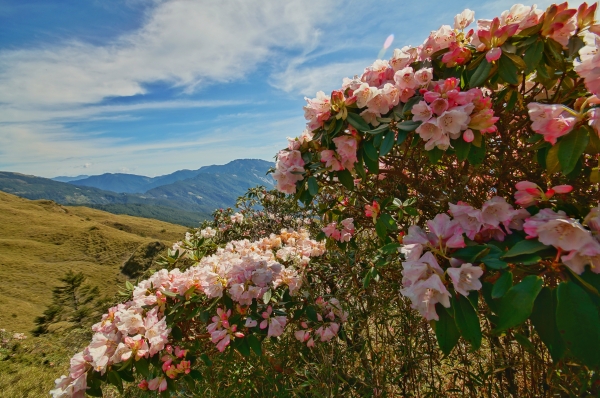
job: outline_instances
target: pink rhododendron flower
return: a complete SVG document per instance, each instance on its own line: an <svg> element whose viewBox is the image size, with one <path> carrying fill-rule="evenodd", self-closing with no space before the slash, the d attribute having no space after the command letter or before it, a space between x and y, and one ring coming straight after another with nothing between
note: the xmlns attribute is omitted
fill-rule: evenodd
<svg viewBox="0 0 600 398"><path fill-rule="evenodd" d="M415 121L426 122L432 118L433 114L432 110L426 101L421 101L412 107L411 112L413 115L413 120Z"/></svg>
<svg viewBox="0 0 600 398"><path fill-rule="evenodd" d="M540 201L547 201L556 194L565 194L572 191L573 187L569 185L562 185L556 186L544 192L537 184L527 181L521 181L515 185L517 189L517 191L514 196L517 204L526 207L532 206Z"/></svg>
<svg viewBox="0 0 600 398"><path fill-rule="evenodd" d="M296 182L303 179L302 173L304 172L304 162L302 159L300 151L295 150L293 151L280 151L277 156L276 170L273 174L273 177L277 182L276 188L280 191L288 194L292 194L296 192Z"/></svg>
<svg viewBox="0 0 600 398"><path fill-rule="evenodd" d="M474 139L474 134L472 130L470 129L468 129L464 131L463 135L463 139L464 141L469 143L473 141Z"/></svg>
<svg viewBox="0 0 600 398"><path fill-rule="evenodd" d="M422 68L414 73L414 78L418 85L422 86L426 86L432 81L433 77L433 68Z"/></svg>
<svg viewBox="0 0 600 398"><path fill-rule="evenodd" d="M402 69L411 64L417 60L418 56L419 49L406 46L401 49L395 49L392 57L389 62L391 67L395 71Z"/></svg>
<svg viewBox="0 0 600 398"><path fill-rule="evenodd" d="M354 164L358 161L357 157L358 143L355 137L348 135L343 135L338 137L332 139L332 140L336 146L336 153L340 156L341 160L341 165L346 169L351 170L354 168Z"/></svg>
<svg viewBox="0 0 600 398"><path fill-rule="evenodd" d="M535 132L544 136L544 140L554 145L559 137L566 135L571 131L579 119L572 115L567 108L561 105L548 105L537 103L528 103L529 116L533 123L531 127Z"/></svg>
<svg viewBox="0 0 600 398"><path fill-rule="evenodd" d="M356 104L358 108L362 108L366 107L368 102L374 97L378 94L378 90L376 87L372 87L367 83L363 83L354 91L354 95L356 98Z"/></svg>
<svg viewBox="0 0 600 398"><path fill-rule="evenodd" d="M469 291L476 290L481 290L482 285L479 279L483 274L481 267L475 266L469 263L464 263L458 268L448 268L447 272L453 284L456 291L464 296L469 296Z"/></svg>
<svg viewBox="0 0 600 398"><path fill-rule="evenodd" d="M461 248L466 246L462 235L463 231L460 225L457 221L451 220L449 216L445 214L439 214L432 220L427 221L427 225L429 229L428 239L433 247L442 248L446 247L451 248Z"/></svg>
<svg viewBox="0 0 600 398"><path fill-rule="evenodd" d="M491 49L486 53L486 60L491 63L492 62L497 60L501 57L502 53L502 49L500 47L496 47Z"/></svg>
<svg viewBox="0 0 600 398"><path fill-rule="evenodd" d="M584 79L585 85L589 92L596 95L600 95L600 38L599 33L587 32L584 37L585 46L579 50L579 60L575 59L574 62L574 69Z"/></svg>
<svg viewBox="0 0 600 398"><path fill-rule="evenodd" d="M468 26L474 21L475 12L469 9L464 9L461 13L456 15L454 19L454 29L459 30L463 30Z"/></svg>
<svg viewBox="0 0 600 398"><path fill-rule="evenodd" d="M371 217L373 218L373 222L375 223L377 218L380 213L380 206L378 202L377 201L373 201L372 205L365 205L365 216L367 217Z"/></svg>
<svg viewBox="0 0 600 398"><path fill-rule="evenodd" d="M344 170L344 167L340 158L334 150L324 150L320 152L321 162L325 163L326 167L332 169L330 170L337 171Z"/></svg>
<svg viewBox="0 0 600 398"><path fill-rule="evenodd" d="M484 224L482 217L481 210L476 209L464 202L459 202L456 204L449 203L449 212L460 225L462 229L469 239L474 240L477 233L479 233Z"/></svg>
<svg viewBox="0 0 600 398"><path fill-rule="evenodd" d="M267 337L277 337L281 335L287 322L287 318L284 316L271 316L273 311L271 306L268 306L266 311L262 313L263 320L260 325L260 329L264 329L268 327Z"/></svg>
<svg viewBox="0 0 600 398"><path fill-rule="evenodd" d="M428 279L419 281L413 285L407 288L402 288L401 293L412 301L411 307L417 310L428 320L440 320L435 310L435 304L440 303L446 308L450 308L450 294L444 285L438 274L432 274Z"/></svg>
<svg viewBox="0 0 600 398"><path fill-rule="evenodd" d="M163 377L157 377L153 379L148 381L148 389L152 391L154 391L158 390L158 392L161 392L166 391L167 387L167 382L165 378Z"/></svg>
<svg viewBox="0 0 600 398"><path fill-rule="evenodd" d="M329 119L330 115L331 106L330 99L323 91L318 91L315 99L311 99L304 97L308 104L304 107L305 115L305 119L308 120L308 127L310 130L314 130L322 126L325 121Z"/></svg>

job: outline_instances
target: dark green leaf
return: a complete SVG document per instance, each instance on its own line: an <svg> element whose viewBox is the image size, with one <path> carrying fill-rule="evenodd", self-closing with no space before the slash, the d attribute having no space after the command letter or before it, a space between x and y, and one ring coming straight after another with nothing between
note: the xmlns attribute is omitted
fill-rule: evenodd
<svg viewBox="0 0 600 398"><path fill-rule="evenodd" d="M499 67L498 69L500 77L507 83L515 85L519 83L518 76L518 70L517 66L504 52L499 60Z"/></svg>
<svg viewBox="0 0 600 398"><path fill-rule="evenodd" d="M315 177L313 176L312 176L308 178L308 189L311 195L313 196L317 195L317 194L319 190L319 186L317 181Z"/></svg>
<svg viewBox="0 0 600 398"><path fill-rule="evenodd" d="M462 337L471 344L472 351L478 350L481 344L482 335L478 316L469 299L459 294L452 300L452 306L454 310L454 319Z"/></svg>
<svg viewBox="0 0 600 398"><path fill-rule="evenodd" d="M250 345L249 347L248 341L245 337L241 339L235 339L233 343L233 345L234 349L238 351L242 356L246 357L250 356L251 352Z"/></svg>
<svg viewBox="0 0 600 398"><path fill-rule="evenodd" d="M397 230L397 225L394 219L388 214L382 213L384 214L381 214L378 221L380 221L384 224L387 229L393 231Z"/></svg>
<svg viewBox="0 0 600 398"><path fill-rule="evenodd" d="M436 306L436 313L438 314L439 320L435 322L435 332L439 347L445 355L449 355L452 350L456 345L460 337L460 333L458 330L454 319L442 305L438 303Z"/></svg>
<svg viewBox="0 0 600 398"><path fill-rule="evenodd" d="M481 262L482 262L488 267L495 269L504 269L509 265L504 261L500 260L500 257L505 253L501 249L493 245L488 244L487 246L490 250L488 254L481 258Z"/></svg>
<svg viewBox="0 0 600 398"><path fill-rule="evenodd" d="M145 377L148 377L149 373L149 364L146 358L140 358L139 360L134 363L136 371L140 374Z"/></svg>
<svg viewBox="0 0 600 398"><path fill-rule="evenodd" d="M580 128L577 130L573 131L562 138L558 152L558 158L563 174L566 175L573 171L580 157L583 153L589 142L589 135L586 128Z"/></svg>
<svg viewBox="0 0 600 398"><path fill-rule="evenodd" d="M484 254L484 250L488 249L488 247L484 245L477 245L473 246L469 246L459 249L451 255L454 257L463 260L469 263L473 263L480 255Z"/></svg>
<svg viewBox="0 0 600 398"><path fill-rule="evenodd" d="M190 375L192 379L199 381L203 380L203 378L202 374L199 370L195 369L194 369L190 371L189 375Z"/></svg>
<svg viewBox="0 0 600 398"><path fill-rule="evenodd" d="M379 237L383 240L386 238L387 234L387 227L385 223L381 219L378 219L375 225L376 232Z"/></svg>
<svg viewBox="0 0 600 398"><path fill-rule="evenodd" d="M452 142L452 146L453 146L456 152L457 159L460 161L463 161L467 159L471 145L471 143L468 143L461 138L458 138Z"/></svg>
<svg viewBox="0 0 600 398"><path fill-rule="evenodd" d="M348 170L342 170L337 172L337 176L339 181L341 182L343 186L349 190L353 190L354 188L354 179L351 174Z"/></svg>
<svg viewBox="0 0 600 398"><path fill-rule="evenodd" d="M469 87L473 88L478 87L486 81L492 68L492 64L490 63L484 58L474 72L470 79L469 83Z"/></svg>
<svg viewBox="0 0 600 398"><path fill-rule="evenodd" d="M473 145L471 147L467 156L468 162L475 166L482 164L485 157L486 152L485 141L482 141L482 143L481 147L477 147Z"/></svg>
<svg viewBox="0 0 600 398"><path fill-rule="evenodd" d="M523 240L515 244L507 253L502 256L504 258L514 257L525 254L530 254L538 252L549 248L550 247L538 241L538 240L533 239L531 240Z"/></svg>
<svg viewBox="0 0 600 398"><path fill-rule="evenodd" d="M107 378L109 383L114 385L115 386L116 386L119 391L119 392L123 393L123 383L121 378L117 371L111 369L108 373Z"/></svg>
<svg viewBox="0 0 600 398"><path fill-rule="evenodd" d="M542 40L538 40L528 47L525 53L524 58L525 63L527 66L527 71L532 71L536 70L537 66L542 58L544 48L544 44Z"/></svg>
<svg viewBox="0 0 600 398"><path fill-rule="evenodd" d="M422 123L410 120L408 120L397 124L396 127L400 130L408 132L412 132Z"/></svg>
<svg viewBox="0 0 600 398"><path fill-rule="evenodd" d="M539 276L531 275L526 277L520 282L509 289L500 300L498 304L497 313L499 317L498 324L494 332L499 333L508 329L519 325L525 321L530 315L533 309L534 301L541 289L543 281Z"/></svg>
<svg viewBox="0 0 600 398"><path fill-rule="evenodd" d="M171 332L172 335L175 340L182 340L183 336L183 334L181 330L178 326L173 326Z"/></svg>
<svg viewBox="0 0 600 398"><path fill-rule="evenodd" d="M318 322L317 313L316 309L314 307L310 306L306 307L306 314L308 319L313 322Z"/></svg>
<svg viewBox="0 0 600 398"><path fill-rule="evenodd" d="M389 125L387 124L381 124L376 128L372 130L368 131L365 132L370 134L374 134L373 135L384 133L384 132L389 131Z"/></svg>
<svg viewBox="0 0 600 398"><path fill-rule="evenodd" d="M429 160L430 163L433 164L437 163L442 157L444 153L445 152L435 146L434 148L426 152L428 156Z"/></svg>
<svg viewBox="0 0 600 398"><path fill-rule="evenodd" d="M365 153L370 159L375 161L379 159L379 155L377 150L374 145L373 140L369 140L364 142L364 149Z"/></svg>
<svg viewBox="0 0 600 398"><path fill-rule="evenodd" d="M597 306L595 306L588 294L580 287L571 281L560 283L557 289L557 308L556 317L558 330L570 351L574 357L589 366L596 366L600 365L600 320Z"/></svg>
<svg viewBox="0 0 600 398"><path fill-rule="evenodd" d="M555 362L563 357L565 349L565 345L559 332L556 323L556 290L552 290L547 287L543 287L535 301L532 313L530 317L531 321L542 341L546 346Z"/></svg>
<svg viewBox="0 0 600 398"><path fill-rule="evenodd" d="M393 147L394 146L395 138L395 134L392 132L388 132L382 142L380 148L380 156L384 156L388 154Z"/></svg>
<svg viewBox="0 0 600 398"><path fill-rule="evenodd" d="M262 354L261 342L260 341L254 334L250 334L247 338L248 339L248 343L251 348L256 354L256 355L261 356Z"/></svg>
<svg viewBox="0 0 600 398"><path fill-rule="evenodd" d="M347 119L350 125L351 125L358 130L364 132L371 130L370 126L369 125L360 115L354 113L348 112Z"/></svg>
<svg viewBox="0 0 600 398"><path fill-rule="evenodd" d="M558 155L560 148L560 142L548 149L545 162L548 174L553 174L558 172L562 169L559 160Z"/></svg>
<svg viewBox="0 0 600 398"><path fill-rule="evenodd" d="M210 367L213 363L212 362L208 356L207 354L201 354L200 357L205 364Z"/></svg>
<svg viewBox="0 0 600 398"><path fill-rule="evenodd" d="M408 132L400 130L399 130L397 134L397 138L396 143L398 145L402 144L406 139L408 135Z"/></svg>
<svg viewBox="0 0 600 398"><path fill-rule="evenodd" d="M369 172L373 174L378 174L379 170L379 162L378 157L374 159L372 159L366 154L366 150L363 146L363 151L365 154L363 157L365 165L367 166ZM374 149L377 154L376 149L372 148Z"/></svg>
<svg viewBox="0 0 600 398"><path fill-rule="evenodd" d="M398 252L398 250L397 250L400 246L400 244L396 243L389 243L378 249L385 254L394 254Z"/></svg>
<svg viewBox="0 0 600 398"><path fill-rule="evenodd" d="M533 343L525 336L519 333L514 333L513 335L516 341L528 351L532 353L536 353L536 349Z"/></svg>
<svg viewBox="0 0 600 398"><path fill-rule="evenodd" d="M503 273L494 284L491 295L493 299L497 299L502 297L512 286L513 280L513 276L512 272L508 271Z"/></svg>

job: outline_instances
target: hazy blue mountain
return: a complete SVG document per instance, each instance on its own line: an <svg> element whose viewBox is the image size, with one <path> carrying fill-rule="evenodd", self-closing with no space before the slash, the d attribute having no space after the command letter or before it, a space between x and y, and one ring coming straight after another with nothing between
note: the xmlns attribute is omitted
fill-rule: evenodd
<svg viewBox="0 0 600 398"><path fill-rule="evenodd" d="M52 178L52 180L60 182L69 182L73 181L80 180L90 177L89 175L81 175L73 177L65 176L60 176Z"/></svg>
<svg viewBox="0 0 600 398"><path fill-rule="evenodd" d="M92 187L120 193L142 193L146 191L149 184L153 179L145 176L119 173L106 173L101 175L91 176L82 180L69 181L72 185Z"/></svg>
<svg viewBox="0 0 600 398"><path fill-rule="evenodd" d="M48 199L64 205L82 205L96 208L118 214L126 214L157 219L189 226L196 226L202 219L207 219L215 209L234 206L236 199L245 193L248 188L261 185L269 189L273 187L273 179L265 174L275 163L260 160L242 159L233 161L225 165L206 166L194 171L190 170L181 170L167 175L154 178L128 174L104 174L66 183L44 178L16 173L0 172L0 190L9 193L29 199Z"/></svg>
<svg viewBox="0 0 600 398"><path fill-rule="evenodd" d="M275 164L263 160L249 159L235 160L225 165L219 165L205 166L197 170L180 170L170 174L156 177L148 177L139 175L118 173L108 173L68 182L74 185L92 187L120 193L144 193L152 189L195 177L201 173L217 173L240 176L254 182L252 186L258 185L273 186L273 181L271 177L264 176L268 169Z"/></svg>

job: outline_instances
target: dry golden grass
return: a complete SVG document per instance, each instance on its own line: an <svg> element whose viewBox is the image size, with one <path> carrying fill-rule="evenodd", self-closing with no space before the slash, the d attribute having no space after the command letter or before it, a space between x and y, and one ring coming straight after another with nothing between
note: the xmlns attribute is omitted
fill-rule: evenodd
<svg viewBox="0 0 600 398"><path fill-rule="evenodd" d="M169 247L174 241L180 240L185 231L185 227L155 220L114 214L83 207L62 206L50 201L41 200L33 201L0 192L0 275L2 286L0 290L0 327L8 330L28 333L34 326L34 318L42 313L52 296L52 288L59 284L58 279L70 269L83 272L87 277L87 282L99 286L102 295L113 295L127 278L120 273L120 268L139 245L159 240Z"/></svg>

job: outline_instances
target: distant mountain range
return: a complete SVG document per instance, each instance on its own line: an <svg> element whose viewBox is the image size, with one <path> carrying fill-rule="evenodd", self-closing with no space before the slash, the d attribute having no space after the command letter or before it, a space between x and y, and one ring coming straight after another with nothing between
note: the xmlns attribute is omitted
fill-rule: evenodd
<svg viewBox="0 0 600 398"><path fill-rule="evenodd" d="M270 175L266 175L269 168L273 167L275 163L253 159L239 159L224 165L205 166L197 170L180 170L165 176L151 177L128 174L105 174L97 176L59 177L50 179L8 172L0 172L0 190L9 193L29 199L48 199L64 205L81 205L99 209L118 214L125 214L150 218L191 226L195 226L201 221L208 218L215 209L233 206L237 198L245 193L248 188L261 185L271 189L275 184Z"/></svg>

